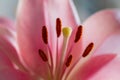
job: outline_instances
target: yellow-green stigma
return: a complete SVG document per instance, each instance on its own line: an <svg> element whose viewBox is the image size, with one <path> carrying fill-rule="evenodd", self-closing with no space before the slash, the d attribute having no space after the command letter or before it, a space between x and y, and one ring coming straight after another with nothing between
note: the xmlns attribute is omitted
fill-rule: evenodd
<svg viewBox="0 0 120 80"><path fill-rule="evenodd" d="M68 37L71 35L71 31L72 31L70 27L65 27L62 29L63 35L63 36L67 38Z"/></svg>

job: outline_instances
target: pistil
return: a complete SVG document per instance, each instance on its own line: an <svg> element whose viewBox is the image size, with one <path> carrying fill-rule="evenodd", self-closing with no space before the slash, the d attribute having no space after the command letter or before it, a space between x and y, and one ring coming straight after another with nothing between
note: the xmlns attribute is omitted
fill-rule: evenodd
<svg viewBox="0 0 120 80"><path fill-rule="evenodd" d="M62 54L61 58L62 62L63 62L65 58L66 52L68 45L69 38L71 34L71 30L72 31L70 27L64 27L62 31L63 33L63 42L62 51L61 56Z"/></svg>
<svg viewBox="0 0 120 80"><path fill-rule="evenodd" d="M59 65L57 69L57 75L58 77L56 78L61 79L61 75L64 64L66 52L67 51L69 38L71 34L71 30L72 31L70 27L65 27L62 29L63 35L63 41L62 50L60 54L61 54L60 59L60 63L57 65ZM71 61L70 58L68 63L67 61L67 64L68 66Z"/></svg>

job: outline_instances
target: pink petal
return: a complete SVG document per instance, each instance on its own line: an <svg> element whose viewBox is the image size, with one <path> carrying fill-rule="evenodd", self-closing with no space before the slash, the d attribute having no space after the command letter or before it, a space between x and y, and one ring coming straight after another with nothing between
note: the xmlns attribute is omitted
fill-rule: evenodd
<svg viewBox="0 0 120 80"><path fill-rule="evenodd" d="M103 54L105 55L97 56L92 58L80 68L77 69L77 73L74 75L73 75L71 80L81 80L79 79L86 80L114 80L112 79L116 80L120 79L120 75L119 77L120 71L119 72L120 68L120 57L113 54Z"/></svg>
<svg viewBox="0 0 120 80"><path fill-rule="evenodd" d="M0 18L0 43L1 47L0 48L0 52L4 54L10 59L12 60L10 61L14 61L12 62L22 68L24 67L22 66L17 53L15 47L16 46L13 46L12 42L16 43L14 42L16 41L12 39L15 39L13 35L14 30L15 30L12 24L12 23L13 22L8 19L4 18Z"/></svg>
<svg viewBox="0 0 120 80"><path fill-rule="evenodd" d="M118 36L119 34L119 29L120 23L119 25L119 21L118 17L119 18L118 14L119 14L117 10L103 10L105 11L101 11L97 13L92 16L86 21L83 24L83 31L82 38L78 43L74 44L74 48L73 46L71 53L69 54L72 54L73 57L71 65L75 63L77 59L78 60L79 60L81 55L89 43L90 44L92 41L94 44L94 46L92 51L96 50L98 50L99 47L103 44L103 46L105 46L100 48L102 49L99 49L99 52L97 51L97 55L99 53L104 53L109 51L110 54L111 51L114 53L115 52L117 52L118 54L119 50L119 46L116 46L116 48L112 48L114 43L115 46L114 42L113 44L113 39L115 43L118 44L119 44ZM74 30L73 34L70 39L71 40L69 46L73 43L74 43L75 31L77 30ZM113 35L117 37L114 37L108 41L107 39L107 41L108 43L105 42L104 41L108 38L111 36L113 36ZM114 49L115 49L117 50L113 52L112 50ZM104 42L105 43L104 44L102 43ZM109 48L111 47L112 49ZM117 39L117 43L116 41Z"/></svg>
<svg viewBox="0 0 120 80"><path fill-rule="evenodd" d="M0 80L35 80L33 79L28 75L27 74L20 71L16 70L12 68L9 68L5 69L0 69Z"/></svg>
<svg viewBox="0 0 120 80"><path fill-rule="evenodd" d="M87 43L93 42L95 44L94 49L94 50L100 46L104 41L105 40L110 36L114 34L114 33L119 31L120 30L119 15L118 17L119 11L117 10L103 10L105 11L101 11L95 14L85 21L83 25L84 25L83 41L83 50L86 46L87 45L89 44Z"/></svg>
<svg viewBox="0 0 120 80"><path fill-rule="evenodd" d="M8 67L12 68L13 66L12 62L10 60L6 55L1 52L0 53L0 69L8 68Z"/></svg>
<svg viewBox="0 0 120 80"><path fill-rule="evenodd" d="M12 63L8 57L9 56L7 56L4 54L0 52L0 80L31 80L26 73L24 73L14 69L14 67Z"/></svg>
<svg viewBox="0 0 120 80"><path fill-rule="evenodd" d="M8 57L4 54L0 52L0 80L32 80L29 75L28 75L25 73L14 69L14 67L12 63Z"/></svg>
<svg viewBox="0 0 120 80"><path fill-rule="evenodd" d="M117 54L115 53L119 54L120 50L120 43L119 45L120 39L120 30L117 31L107 38L97 50L96 49L95 55L101 55L101 53L110 53L111 52Z"/></svg>
<svg viewBox="0 0 120 80"><path fill-rule="evenodd" d="M22 57L26 67L31 71L35 73L37 73L42 77L46 77L46 74L47 76L49 69L48 71L48 66L46 62L45 63L39 55L38 50L41 49L43 50L46 55L47 55L47 47L44 43L42 39L42 34L41 36L42 31L41 33L42 26L44 26L46 22L45 21L44 9L43 2L42 0L20 0L19 5L19 7L17 19L17 28L18 32L17 36L20 49L20 54Z"/></svg>
<svg viewBox="0 0 120 80"><path fill-rule="evenodd" d="M96 47L98 51L99 50L99 51L100 52L96 51L97 54L100 53L100 54L105 52L109 52L110 54L111 50L113 53L116 52L118 53L119 51L119 46L116 46L116 48L112 48L114 47L112 45L114 44L115 45L111 40L115 41L117 40L116 44L120 43L118 42L120 41L116 39L118 39L119 31L119 21L118 17L119 18L118 14L119 14L117 10L107 10L99 12L92 16L86 21L84 22L83 26L83 30L82 41L81 41L78 43L76 45L73 49L73 57L75 57L75 59L73 58L74 60L72 61L74 61L79 58L80 58L80 54L84 51L88 44L92 42L95 44L94 49L95 51ZM106 41L108 42L107 44L105 40L108 38L110 37L108 36L114 36L108 40ZM105 47L101 47L101 49L98 49L101 44L102 43L104 42L103 46ZM116 51L113 52L112 50L115 49ZM106 47L110 46L109 47L109 48Z"/></svg>
<svg viewBox="0 0 120 80"><path fill-rule="evenodd" d="M94 75L89 79L91 80L116 80L120 79L120 75L119 77L120 71L119 72L120 68L120 57L116 58L118 59L115 59L107 65L102 69L99 71Z"/></svg>
<svg viewBox="0 0 120 80"><path fill-rule="evenodd" d="M7 27L12 29L16 29L15 28L13 25L13 21L9 20L9 19L4 17L0 17L0 26Z"/></svg>
<svg viewBox="0 0 120 80"><path fill-rule="evenodd" d="M52 0L54 1L48 0L20 0L19 6L18 9L17 19L18 35L18 41L20 48L20 52L27 66L28 67L41 75L46 76L47 68L48 68L46 64L41 58L38 54L38 49L42 49L45 53L47 56L47 47L44 43L41 36L41 32L42 26L46 25L48 29L48 34L49 44L52 52L54 63L55 61L56 52L55 54L56 38L55 21L57 17L61 18L64 26L76 27L77 25L77 24L73 15L72 9L68 1L69 0L67 0L60 2L58 1L60 0ZM68 13L67 15L65 14Z"/></svg>

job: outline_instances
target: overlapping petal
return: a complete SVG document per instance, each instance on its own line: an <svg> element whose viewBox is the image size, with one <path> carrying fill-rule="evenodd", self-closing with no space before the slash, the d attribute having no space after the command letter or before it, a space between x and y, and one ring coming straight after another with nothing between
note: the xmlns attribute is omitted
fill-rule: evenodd
<svg viewBox="0 0 120 80"><path fill-rule="evenodd" d="M83 65L81 66L83 67L78 68L80 69L76 71L79 73L75 73L77 74L73 76L73 79L78 80L82 80L80 79L85 80L89 80L87 79L92 80L107 80L105 79L109 80L113 80L111 79L118 80L120 78L119 73L120 73L119 69L120 71L120 63L119 65L120 61L120 57L116 56L117 55L110 53L112 54L107 54L103 53L105 54L97 56L91 58L88 62ZM68 80L70 80L69 78Z"/></svg>
<svg viewBox="0 0 120 80"><path fill-rule="evenodd" d="M120 32L119 25L120 27L118 16L118 11L114 10L107 10L99 12L92 16L86 21L82 24L84 25L83 29L83 33L81 43L82 46L81 47L79 46L81 48L81 52L80 49L79 50L76 45L75 48L76 46L75 50L72 50L75 52L79 52L78 54L76 53L74 54L79 56L76 56L75 59L80 59L78 63L82 63L83 62L87 60L85 59L84 58L82 62L79 55L81 54L82 54L85 49L89 43L93 42L94 43L94 47L91 53L95 52L94 53L94 56L99 54L100 56L102 52L103 53L107 53L109 54L111 52L115 54L119 54L119 33L120 33L119 30ZM112 47L115 46L115 48ZM80 68L78 67L77 67L78 69ZM80 44L79 42L78 44ZM116 45L117 43L118 45Z"/></svg>
<svg viewBox="0 0 120 80"><path fill-rule="evenodd" d="M3 80L35 80L33 79L27 74L18 70L16 70L13 68L7 68L5 69L0 69L0 79Z"/></svg>
<svg viewBox="0 0 120 80"><path fill-rule="evenodd" d="M38 49L42 49L47 56L47 45L43 42L41 33L42 31L42 26L46 25L48 30L48 35L49 43L52 53L53 57L57 56L56 55L54 46L55 48L56 44L56 32L55 27L56 23L56 18L60 17L62 21L64 26L76 27L77 25L77 24L73 15L72 9L68 0L60 2L58 1L60 0L52 0L54 1L48 0L20 0L19 3L17 18L17 24L18 40L19 45L20 49L20 52L27 66L28 67L32 70L33 70L41 75L46 76L47 71L48 73L47 65L41 58L38 54ZM66 17L66 13L68 13L67 15ZM61 40L60 43L62 43ZM56 12L57 10L57 14ZM55 59L54 57L53 59ZM55 60L54 61L55 63Z"/></svg>
<svg viewBox="0 0 120 80"><path fill-rule="evenodd" d="M12 28L10 29L15 29L15 25L14 27L13 24L14 26L13 21L9 20L9 19L4 17L0 17L0 26L5 27Z"/></svg>
<svg viewBox="0 0 120 80"><path fill-rule="evenodd" d="M97 53L96 51L95 55L101 55L101 53L110 53L111 52L119 55L120 53L119 54L120 50L120 44L119 46L120 37L120 30L119 29L115 32L105 40L104 40L103 44L100 44L102 45L98 48L97 49Z"/></svg>
<svg viewBox="0 0 120 80"><path fill-rule="evenodd" d="M94 45L94 51L97 47L98 49L100 45L103 44L104 41L108 38L113 35L115 36L115 35L119 34L120 29L119 16L118 17L119 11L115 10L103 10L105 11L101 11L95 14L88 19L83 23L84 27L83 40L83 50L87 44L91 42L92 42L96 45ZM115 38L118 38L116 37L113 38L116 40Z"/></svg>
<svg viewBox="0 0 120 80"><path fill-rule="evenodd" d="M0 52L0 80L33 80L31 79L32 77L30 79L30 75L15 69L14 65L11 60L11 58L10 60L8 56L5 55L7 54L3 54L5 53Z"/></svg>
<svg viewBox="0 0 120 80"><path fill-rule="evenodd" d="M5 68L12 68L13 66L12 62L10 60L6 55L1 52L0 53L0 70L1 70Z"/></svg>
<svg viewBox="0 0 120 80"><path fill-rule="evenodd" d="M13 45L13 41L16 45L15 40L15 36L14 35L15 29L12 21L8 19L4 18L0 18L0 43L1 47L0 45L0 51L1 53L6 55L12 62L13 60L13 63L22 68L23 68L23 67L19 59L15 46Z"/></svg>

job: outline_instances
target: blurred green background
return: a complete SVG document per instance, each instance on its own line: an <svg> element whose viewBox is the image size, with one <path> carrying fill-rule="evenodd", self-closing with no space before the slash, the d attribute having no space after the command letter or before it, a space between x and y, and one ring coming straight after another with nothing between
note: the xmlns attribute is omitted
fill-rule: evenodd
<svg viewBox="0 0 120 80"><path fill-rule="evenodd" d="M82 21L83 21L88 17L94 13L101 10L105 9L114 8L120 8L120 0L74 0L74 2L76 6L77 10Z"/></svg>
<svg viewBox="0 0 120 80"><path fill-rule="evenodd" d="M96 12L97 11L108 8L119 8L120 6L120 0L74 0L75 5L77 9L80 19L83 21L92 14ZM16 9L18 0L0 0L0 16L3 16L8 17L12 19L16 18L15 17Z"/></svg>

